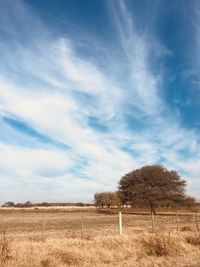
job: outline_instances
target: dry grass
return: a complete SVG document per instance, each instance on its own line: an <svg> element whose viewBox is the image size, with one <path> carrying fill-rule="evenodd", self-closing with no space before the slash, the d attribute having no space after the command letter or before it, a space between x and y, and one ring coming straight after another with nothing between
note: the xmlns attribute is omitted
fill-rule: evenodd
<svg viewBox="0 0 200 267"><path fill-rule="evenodd" d="M5 265L7 261L8 261L12 258L11 254L12 248L12 243L11 239L8 235L6 230L3 230L0 237L0 266L1 266Z"/></svg>
<svg viewBox="0 0 200 267"><path fill-rule="evenodd" d="M163 266L168 267L186 267L199 266L197 263L200 257L200 250L198 246L189 244L185 238L184 233L177 233L175 232L169 235L169 233L155 234L148 233L144 234L136 234L120 236L108 236L104 237L98 236L89 239L51 238L47 239L45 242L39 241L18 241L14 240L12 245L11 256L0 266L9 267L39 267L54 267L75 266L79 267L94 266L116 266L155 267L159 267Z"/></svg>
<svg viewBox="0 0 200 267"><path fill-rule="evenodd" d="M130 267L200 267L200 236L194 232L176 231L175 217L171 216L155 216L155 223L157 232L151 234L151 217L146 215L123 215L124 234L121 238L118 233L118 218L116 214L100 214L89 210L84 212L83 234L81 237L81 230L80 211L75 212L67 211L45 212L46 223L45 238L43 239L42 225L43 225L44 212L37 212L33 210L31 212L21 211L6 213L0 213L0 227L2 228L6 225L10 228L8 232L3 231L0 235L0 267L62 267L66 266L97 267L111 266ZM179 221L181 227L188 226L191 218L182 216ZM196 227L191 225L191 230Z"/></svg>
<svg viewBox="0 0 200 267"><path fill-rule="evenodd" d="M26 237L28 233L31 237L41 235L42 231L43 220L45 216L46 223L45 232L47 236L55 236L76 237L80 237L81 215L81 211L83 212L84 222L84 233L97 232L95 233L106 235L111 231L116 235L118 232L118 216L116 212L112 210L110 211L97 212L94 208L90 209L83 208L82 210L77 208L73 210L71 207L70 209L64 208L54 209L40 208L39 210L29 209L8 209L0 210L0 230L6 227L9 227L9 233L18 237ZM151 231L151 216L144 212L140 214L123 214L123 224L125 233L134 232ZM171 231L176 230L176 219L175 214L163 214L161 215L155 216L155 230L164 229L167 231ZM186 214L179 216L179 225L180 229L184 227L190 227L193 231L196 227L194 217L191 215Z"/></svg>

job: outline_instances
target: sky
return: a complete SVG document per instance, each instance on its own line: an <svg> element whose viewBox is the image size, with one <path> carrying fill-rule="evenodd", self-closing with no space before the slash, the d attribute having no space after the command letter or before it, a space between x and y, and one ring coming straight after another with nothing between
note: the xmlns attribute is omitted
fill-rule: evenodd
<svg viewBox="0 0 200 267"><path fill-rule="evenodd" d="M0 202L12 201L17 202L31 201L36 202L92 202L95 192L116 190L121 177L128 172L145 165L162 164L170 170L176 170L187 182L187 193L200 200L200 75L200 2L193 0L172 1L158 0L87 0L83 1L47 0L0 0L0 183Z"/></svg>

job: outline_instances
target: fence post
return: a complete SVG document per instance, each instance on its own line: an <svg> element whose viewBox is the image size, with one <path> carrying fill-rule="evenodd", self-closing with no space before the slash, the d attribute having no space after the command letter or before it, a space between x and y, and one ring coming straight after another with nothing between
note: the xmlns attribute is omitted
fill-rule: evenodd
<svg viewBox="0 0 200 267"><path fill-rule="evenodd" d="M122 214L120 210L119 215L119 233L121 237L122 234Z"/></svg>
<svg viewBox="0 0 200 267"><path fill-rule="evenodd" d="M81 210L81 239L83 236L83 212Z"/></svg>
<svg viewBox="0 0 200 267"><path fill-rule="evenodd" d="M152 223L152 232L154 232L155 221L154 220L154 216L153 211L151 215Z"/></svg>
<svg viewBox="0 0 200 267"><path fill-rule="evenodd" d="M196 221L196 228L198 232L199 230L198 217L198 211L196 211L196 217L195 215Z"/></svg>
<svg viewBox="0 0 200 267"><path fill-rule="evenodd" d="M46 219L44 214L43 216L43 221L42 234L42 239L44 242L45 238L45 233L46 223Z"/></svg>
<svg viewBox="0 0 200 267"><path fill-rule="evenodd" d="M176 211L176 230L179 231L179 224L178 215L178 211Z"/></svg>

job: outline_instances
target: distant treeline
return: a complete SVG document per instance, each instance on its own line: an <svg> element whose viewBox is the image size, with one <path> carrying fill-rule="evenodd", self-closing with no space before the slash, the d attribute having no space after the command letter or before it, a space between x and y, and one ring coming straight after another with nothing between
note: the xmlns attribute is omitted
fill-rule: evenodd
<svg viewBox="0 0 200 267"><path fill-rule="evenodd" d="M93 204L79 202L73 203L50 203L46 202L38 203L33 203L30 201L28 201L24 203L19 203L15 204L15 203L10 201L3 204L2 207L14 207L19 208L41 207L51 207L60 206L64 206L68 207L69 206L86 207L93 206Z"/></svg>

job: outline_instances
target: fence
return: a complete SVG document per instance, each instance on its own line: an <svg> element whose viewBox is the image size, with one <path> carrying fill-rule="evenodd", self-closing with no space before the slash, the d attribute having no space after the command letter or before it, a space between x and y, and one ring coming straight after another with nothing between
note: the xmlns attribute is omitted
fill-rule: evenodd
<svg viewBox="0 0 200 267"><path fill-rule="evenodd" d="M98 234L105 235L109 234L120 235L144 231L153 232L160 230L175 231L173 230L180 231L186 230L199 231L199 223L198 212L181 212L181 211L174 213L160 213L155 216L144 212L132 213L121 211L120 212L109 210L89 210L69 211L65 210L57 212L58 211L42 211L30 211L3 213L0 212L0 229L7 228L11 234L21 236L29 234L30 236L39 235L44 239L47 236L57 235L75 237L83 237L92 234L96 235Z"/></svg>

